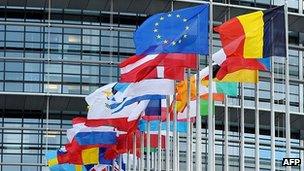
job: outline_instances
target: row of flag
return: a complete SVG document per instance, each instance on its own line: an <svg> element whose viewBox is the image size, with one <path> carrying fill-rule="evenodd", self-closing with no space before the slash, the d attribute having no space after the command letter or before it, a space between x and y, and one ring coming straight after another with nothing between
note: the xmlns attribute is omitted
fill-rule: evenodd
<svg viewBox="0 0 304 171"><path fill-rule="evenodd" d="M185 78L185 69L197 69L199 55L208 55L208 41L209 5L201 5L165 13L159 13L148 18L134 33L134 39L137 53L119 64L121 76L118 82L108 84L100 88L85 98L88 105L88 112L87 117L79 117L72 119L73 127L67 130L68 143L61 149L47 152L46 156L50 170L63 171L91 171L124 170L125 168L122 158L128 152L140 158L141 150L141 139L144 147L155 148L159 147L166 148L165 136L171 136L164 133L167 129L174 131L172 119L175 112L177 116L177 131L181 133L187 133L187 116L191 116L190 121L195 122L197 99L199 99L200 113L203 117L208 115L208 106L213 104L213 114L215 110L214 103L208 104L208 81L212 79L214 101L223 101L225 95L238 96L238 83L248 82L253 83L258 83L258 70L269 71L270 65L270 58L274 56L286 56L284 35L286 31L284 25L284 7L278 7L263 11L259 11L236 17L213 29L219 34L222 45L222 49L212 55L214 78L208 78L208 66L196 73L200 76L193 75L189 78ZM196 78L199 78L199 87L196 86ZM150 138L150 144L146 143L148 134ZM168 116L171 120L169 124L165 121ZM190 90L190 97L187 96Z"/></svg>

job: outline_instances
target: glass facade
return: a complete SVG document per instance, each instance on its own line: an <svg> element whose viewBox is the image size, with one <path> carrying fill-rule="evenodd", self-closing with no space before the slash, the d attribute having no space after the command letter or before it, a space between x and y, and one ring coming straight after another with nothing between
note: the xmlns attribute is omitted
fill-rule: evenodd
<svg viewBox="0 0 304 171"><path fill-rule="evenodd" d="M0 170L7 171L41 171L47 170L46 163L44 156L46 150L58 149L67 142L65 131L71 127L71 119L76 116L85 116L86 112L85 96L105 84L118 80L119 72L116 64L134 53L133 32L149 15L158 12L169 11L170 3L160 4L153 0L141 7L131 2L120 0L113 4L113 11L110 10L111 3L103 4L95 4L89 1L81 7L76 5L81 4L85 1L71 0L66 4L53 2L49 13L47 5L49 1L45 0L36 3L28 1L23 4L6 0L0 3L0 127ZM304 35L294 25L289 31L290 89L292 151L292 157L299 157L304 160L303 131L304 110L303 79L303 51ZM278 170L286 170L281 165L281 160L285 153L285 122L284 118L285 104L285 65L284 58L275 58L275 87L276 137L276 164ZM259 87L259 105L261 115L260 138L260 170L270 170L270 164L270 80L270 73L261 72ZM246 170L254 170L254 144L255 136L254 115L255 85L245 84L245 166ZM229 127L229 156L230 170L239 170L240 108L240 97L229 97L229 114L230 118ZM249 7L256 7L267 8L278 5L283 4L283 0L215 0L217 9L225 10L224 4L228 3L232 11L241 9L245 10ZM223 170L223 104L217 101L216 140L216 170ZM303 21L303 0L290 0L288 3L290 16ZM180 171L185 167L186 142L185 135L180 135ZM203 119L203 170L206 170L207 132L206 128L207 120ZM218 35L214 34L214 52L221 47ZM215 23L221 23L228 13L215 16ZM190 2L176 2L176 7L193 4ZM206 58L202 56L201 61L202 68L206 63ZM129 3L129 9L122 7L124 3ZM295 166L294 170L301 169Z"/></svg>

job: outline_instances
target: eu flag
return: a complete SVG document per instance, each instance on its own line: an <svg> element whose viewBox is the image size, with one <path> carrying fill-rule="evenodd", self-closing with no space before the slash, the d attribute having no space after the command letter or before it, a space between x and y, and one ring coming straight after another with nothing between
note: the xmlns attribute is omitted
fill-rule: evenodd
<svg viewBox="0 0 304 171"><path fill-rule="evenodd" d="M136 49L136 54L144 54L171 53L195 53L199 54L204 55L208 54L208 32L209 10L209 5L206 4L197 6L178 10L166 13L161 13L154 15L149 18L138 28L134 34L134 38Z"/></svg>

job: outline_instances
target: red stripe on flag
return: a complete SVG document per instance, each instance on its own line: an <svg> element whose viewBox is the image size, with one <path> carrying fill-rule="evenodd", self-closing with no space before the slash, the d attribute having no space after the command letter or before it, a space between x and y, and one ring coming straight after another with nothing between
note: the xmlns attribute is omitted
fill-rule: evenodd
<svg viewBox="0 0 304 171"><path fill-rule="evenodd" d="M244 51L245 35L243 27L239 20L236 18L234 18L230 20L219 26L214 28L214 30L220 34L220 38L222 43L222 46L224 50L226 55L230 57L235 57L239 58L241 57L243 58Z"/></svg>

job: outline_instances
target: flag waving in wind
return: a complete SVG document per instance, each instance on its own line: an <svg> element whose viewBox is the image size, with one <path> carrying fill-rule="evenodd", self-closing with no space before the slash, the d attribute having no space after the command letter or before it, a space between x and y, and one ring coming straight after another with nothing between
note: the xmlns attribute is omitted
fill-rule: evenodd
<svg viewBox="0 0 304 171"><path fill-rule="evenodd" d="M282 58L286 56L285 44L286 46L285 35L286 31L285 29L284 6L274 8L263 11L259 11L239 16L231 19L214 29L214 30L220 34L220 38L223 48L212 57L214 61L221 66L216 76L221 81L226 75L243 69L256 70L269 70L270 66L270 57L278 56ZM241 76L246 77L246 74L242 74L240 73Z"/></svg>
<svg viewBox="0 0 304 171"><path fill-rule="evenodd" d="M161 13L154 15L146 20L136 31L134 35L134 39L136 47L136 54L146 54L169 53L195 53L204 55L208 54L208 30L209 8L207 4L197 6L178 10L166 13Z"/></svg>

